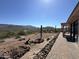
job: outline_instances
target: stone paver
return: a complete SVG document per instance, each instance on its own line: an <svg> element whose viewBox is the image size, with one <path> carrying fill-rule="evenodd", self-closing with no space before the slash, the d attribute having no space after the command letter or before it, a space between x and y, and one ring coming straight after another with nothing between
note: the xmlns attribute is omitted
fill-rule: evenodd
<svg viewBox="0 0 79 59"><path fill-rule="evenodd" d="M62 37L62 33L61 32L56 42L52 48L46 59L79 59L79 46L78 48L77 43L67 42L65 38Z"/></svg>

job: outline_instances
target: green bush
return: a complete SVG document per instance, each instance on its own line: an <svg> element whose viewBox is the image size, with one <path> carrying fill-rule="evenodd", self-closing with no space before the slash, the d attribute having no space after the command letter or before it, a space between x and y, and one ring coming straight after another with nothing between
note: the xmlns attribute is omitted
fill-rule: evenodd
<svg viewBox="0 0 79 59"><path fill-rule="evenodd" d="M22 38L18 35L16 35L15 39Z"/></svg>
<svg viewBox="0 0 79 59"><path fill-rule="evenodd" d="M35 31L28 30L26 33L27 35L35 33L33 32Z"/></svg>
<svg viewBox="0 0 79 59"><path fill-rule="evenodd" d="M19 32L18 30L17 35L26 35L26 33L22 30L20 31Z"/></svg>
<svg viewBox="0 0 79 59"><path fill-rule="evenodd" d="M9 37L15 36L15 33L10 31L9 32L8 31L6 35Z"/></svg>
<svg viewBox="0 0 79 59"><path fill-rule="evenodd" d="M0 35L1 40L2 39L6 38L15 37L16 39L21 37L19 36L21 35L16 34L16 30L15 32L11 31L4 31L6 32L1 32Z"/></svg>
<svg viewBox="0 0 79 59"><path fill-rule="evenodd" d="M13 32L7 31L5 32L1 32L0 35L1 40L2 39L10 37L12 37L16 34Z"/></svg>
<svg viewBox="0 0 79 59"><path fill-rule="evenodd" d="M1 39L6 38L9 36L5 33L0 33L0 37Z"/></svg>
<svg viewBox="0 0 79 59"><path fill-rule="evenodd" d="M29 30L25 32L24 30L14 31L9 31L5 30L7 31L0 31L0 39L9 38L11 37L20 38L21 35L28 35L34 33L33 31Z"/></svg>

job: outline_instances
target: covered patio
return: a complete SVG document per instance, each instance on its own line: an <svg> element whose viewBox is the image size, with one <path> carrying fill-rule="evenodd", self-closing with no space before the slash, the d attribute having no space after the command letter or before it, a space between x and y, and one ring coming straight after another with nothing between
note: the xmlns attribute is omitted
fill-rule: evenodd
<svg viewBox="0 0 79 59"><path fill-rule="evenodd" d="M79 37L79 1L78 3L74 9L66 23L68 24L70 32L70 35L72 39L71 40L75 42L79 42L78 35Z"/></svg>
<svg viewBox="0 0 79 59"><path fill-rule="evenodd" d="M76 42L79 43L79 1L78 3L69 17L66 23L65 22L65 26L63 23L61 23L61 28L62 26L64 29L63 29L63 35L65 35L65 33L69 32L69 34L70 38L69 38L72 42ZM67 28L69 30L67 30L66 29ZM64 30L65 29L65 30L66 30L65 32ZM65 28L64 27L66 27L66 28Z"/></svg>

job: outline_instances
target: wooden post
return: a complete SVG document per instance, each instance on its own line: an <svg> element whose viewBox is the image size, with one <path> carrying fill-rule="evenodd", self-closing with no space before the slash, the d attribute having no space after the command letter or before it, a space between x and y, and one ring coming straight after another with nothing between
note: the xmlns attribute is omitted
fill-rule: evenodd
<svg viewBox="0 0 79 59"><path fill-rule="evenodd" d="M56 24L55 26L55 33L56 31Z"/></svg>
<svg viewBox="0 0 79 59"><path fill-rule="evenodd" d="M70 39L72 42L72 24L69 26L71 26L70 29L70 35L71 39Z"/></svg>
<svg viewBox="0 0 79 59"><path fill-rule="evenodd" d="M75 21L73 24L73 42L75 42Z"/></svg>

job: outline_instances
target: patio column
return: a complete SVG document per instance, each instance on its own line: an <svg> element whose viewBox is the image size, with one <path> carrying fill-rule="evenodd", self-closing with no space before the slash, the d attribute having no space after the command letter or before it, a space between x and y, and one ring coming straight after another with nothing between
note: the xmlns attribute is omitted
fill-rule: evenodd
<svg viewBox="0 0 79 59"><path fill-rule="evenodd" d="M79 45L79 19L78 21L78 47Z"/></svg>
<svg viewBox="0 0 79 59"><path fill-rule="evenodd" d="M72 40L72 23L70 26L70 32L71 42Z"/></svg>
<svg viewBox="0 0 79 59"><path fill-rule="evenodd" d="M79 41L79 19L78 21L78 43Z"/></svg>
<svg viewBox="0 0 79 59"><path fill-rule="evenodd" d="M73 24L73 38L72 39L74 43L75 41L75 33L76 35L75 30L75 21Z"/></svg>

